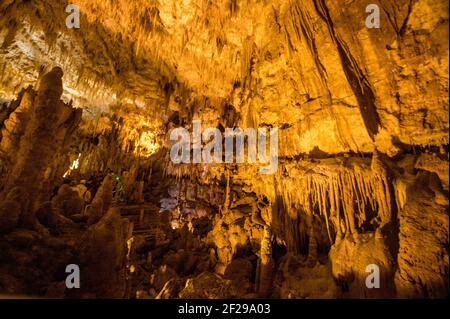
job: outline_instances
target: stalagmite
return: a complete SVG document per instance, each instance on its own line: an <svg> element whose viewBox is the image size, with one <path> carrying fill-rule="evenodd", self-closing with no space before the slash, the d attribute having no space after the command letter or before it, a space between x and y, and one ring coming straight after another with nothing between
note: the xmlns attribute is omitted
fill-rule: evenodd
<svg viewBox="0 0 450 319"><path fill-rule="evenodd" d="M101 201L103 207L102 212L105 213L108 211L113 199L113 186L112 177L108 174L104 179L93 200L93 203L98 203Z"/></svg>
<svg viewBox="0 0 450 319"><path fill-rule="evenodd" d="M0 152L0 159L2 174L2 182L8 175L7 167L11 167L16 160L16 155L18 150L17 145L20 145L20 140L24 133L32 113L32 109L36 92L29 86L23 93L19 105L4 123L4 127L1 131Z"/></svg>
<svg viewBox="0 0 450 319"><path fill-rule="evenodd" d="M326 225L328 235L331 242L335 240L331 235L330 225L332 225L337 238L351 235L354 239L358 239L358 234L362 231L361 226L368 218L366 214L369 206L374 211L378 212L381 219L380 228L391 221L390 184L386 170L381 165L376 157L372 161L372 166L368 167L355 163L345 167L339 167L333 171L329 171L325 166L317 165L317 174L314 170L305 174L303 178L296 180L279 179L279 191L285 207L296 207L307 214L322 216Z"/></svg>
<svg viewBox="0 0 450 319"><path fill-rule="evenodd" d="M176 0L78 0L69 7L80 9L80 28L68 28L67 1L0 1L0 296L51 298L249 298L448 298L449 179L448 88L448 0L378 1L366 7L361 1L304 0L300 1ZM381 29L364 22L379 18ZM261 137L272 131L270 144ZM271 171L263 160L270 154ZM371 15L368 7L381 9ZM75 281L79 269L81 287Z"/></svg>
<svg viewBox="0 0 450 319"><path fill-rule="evenodd" d="M30 203L30 209L35 209L46 179L45 172L54 157L56 149L54 142L54 136L58 131L60 126L65 120L64 114L74 111L67 108L60 100L62 92L62 79L63 71L59 68L54 68L41 79L30 119L25 132L21 139L16 161L11 169L11 172L5 185L5 189L9 189L17 186L25 187L28 191Z"/></svg>

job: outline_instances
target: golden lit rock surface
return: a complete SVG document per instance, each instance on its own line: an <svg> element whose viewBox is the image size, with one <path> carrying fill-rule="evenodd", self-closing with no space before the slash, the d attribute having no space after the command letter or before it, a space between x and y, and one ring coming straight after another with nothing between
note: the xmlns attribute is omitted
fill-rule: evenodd
<svg viewBox="0 0 450 319"><path fill-rule="evenodd" d="M287 0L262 1L218 0L119 0L113 1L79 0L70 1L80 10L80 29L66 27L68 1L26 1L2 0L0 6L0 292L64 298L370 298L448 298L448 138L448 0L375 1ZM202 128L278 128L278 168L274 175L259 174L260 163L174 164L170 157L170 131L181 126L193 131L193 120L201 120ZM86 274L86 289L77 292L64 286L64 269L70 263L78 264ZM381 29L366 27L367 4L379 5ZM368 288L366 267L375 264L379 268L381 289Z"/></svg>

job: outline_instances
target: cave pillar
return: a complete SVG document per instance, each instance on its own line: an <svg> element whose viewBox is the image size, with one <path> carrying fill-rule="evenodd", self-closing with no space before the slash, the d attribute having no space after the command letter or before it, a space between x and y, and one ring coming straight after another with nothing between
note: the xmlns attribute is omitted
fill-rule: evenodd
<svg viewBox="0 0 450 319"><path fill-rule="evenodd" d="M307 261L307 265L312 266L310 267L315 266L318 260L317 246L317 242L315 234L314 225L314 216L310 214L307 214L307 225L309 232L308 254Z"/></svg>
<svg viewBox="0 0 450 319"><path fill-rule="evenodd" d="M390 198L391 198L389 176L388 171L383 162L381 161L379 153L375 151L372 158L371 167L372 174L375 179L376 183L374 183L374 192L377 199L379 203L379 207L380 225L377 230L377 237L382 237L382 230L384 230L385 226L392 222L392 209Z"/></svg>

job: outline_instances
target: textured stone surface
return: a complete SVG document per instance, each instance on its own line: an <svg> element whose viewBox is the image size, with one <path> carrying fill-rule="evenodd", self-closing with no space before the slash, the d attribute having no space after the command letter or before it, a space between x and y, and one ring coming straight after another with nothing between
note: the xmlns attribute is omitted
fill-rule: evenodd
<svg viewBox="0 0 450 319"><path fill-rule="evenodd" d="M145 297L169 298L186 297L193 298L264 297L307 298L448 297L448 0L366 0L244 1L164 0L73 1L81 10L81 28L72 30L65 27L65 1L5 1L0 2L0 233L19 239L17 252L9 241L0 244L0 283L5 290L62 296L60 269L48 273L39 269L54 261L58 249L46 242L32 250L34 237L80 239L71 252L63 253L59 264L80 253L88 284L84 297L122 297L132 295L133 289ZM175 126L190 129L193 119L200 119L205 127L279 128L279 167L275 175L259 175L259 164L223 164L174 165L170 160L168 134ZM143 202L147 205L126 211L140 237L127 243L126 222L119 217L119 207ZM381 290L365 287L366 265L377 264L381 271ZM380 6L381 29L368 29L365 24L368 3ZM63 185L63 173L79 159L64 182L80 185L83 178L92 200ZM39 261L29 278L15 278L11 268L15 263L24 269ZM44 273L41 280L30 288L31 279Z"/></svg>
<svg viewBox="0 0 450 319"><path fill-rule="evenodd" d="M91 226L83 236L80 241L80 265L83 269L83 293L94 293L97 298L120 298L125 296L125 268L127 252L126 242L129 238L128 225L125 221L121 220L119 211L115 209L110 209L106 215L96 224Z"/></svg>
<svg viewBox="0 0 450 319"><path fill-rule="evenodd" d="M184 288L179 292L179 297L185 299L225 299L229 298L236 297L236 292L234 291L230 280L226 280L222 278L218 275L213 273L205 272L200 275L192 279L188 279Z"/></svg>
<svg viewBox="0 0 450 319"><path fill-rule="evenodd" d="M21 213L20 205L17 202L13 201L5 201L1 203L0 208L0 232L7 232L13 229L17 224L19 220Z"/></svg>

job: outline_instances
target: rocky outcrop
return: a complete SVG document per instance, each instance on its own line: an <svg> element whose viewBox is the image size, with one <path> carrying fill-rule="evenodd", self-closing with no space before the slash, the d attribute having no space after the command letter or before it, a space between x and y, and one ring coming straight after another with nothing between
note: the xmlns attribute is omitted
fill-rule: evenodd
<svg viewBox="0 0 450 319"><path fill-rule="evenodd" d="M60 99L62 92L62 78L63 74L61 68L55 68L43 77L40 82L32 107L26 103L30 109L28 114L29 120L18 123L17 125L22 127L15 132L21 132L20 143L17 135L15 146L17 150L10 155L16 153L15 157L11 159L13 163L7 178L4 184L4 189L9 190L15 187L22 187L26 189L30 203L30 209L36 209L43 195L49 197L48 190L46 186L53 178L52 166L55 154L58 154L65 139L55 140L55 136L61 135L64 137L71 134L69 128L76 126L80 119L81 111L74 110L69 106L64 104ZM21 113L20 107L15 112Z"/></svg>
<svg viewBox="0 0 450 319"><path fill-rule="evenodd" d="M0 150L2 166L2 185L5 181L4 179L9 175L8 168L12 167L17 154L18 149L17 145L20 145L20 140L24 133L31 116L33 106L36 93L31 87L28 87L19 97L18 103L19 105L9 116L5 121L1 132Z"/></svg>
<svg viewBox="0 0 450 319"><path fill-rule="evenodd" d="M372 233L362 234L356 242L348 239L335 243L331 249L329 255L333 277L335 278L347 297L360 298L358 297L371 298L388 298L394 296L394 284L393 284L395 264L392 256L387 245L382 238L378 238ZM375 265L377 273L379 274L379 288L368 287L366 279L373 270L371 265Z"/></svg>
<svg viewBox="0 0 450 319"><path fill-rule="evenodd" d="M6 155L0 163L2 171L2 191L0 198L0 292L57 298L66 298L91 296L102 297L122 297L125 293L125 277L128 254L127 240L131 237L130 225L116 209L108 210L112 204L113 188L111 177L107 177L97 193L97 199L93 204L101 203L98 218L92 226L86 229L84 210L87 197L79 195L79 188L75 188L66 183L59 186L63 176L62 167L68 165L64 159L72 144L71 138L81 119L81 110L76 110L69 104L64 104L60 99L63 89L61 68L55 68L40 79L37 91L29 88L22 92L2 131L1 149ZM66 287L66 267L70 264L82 265L84 291L73 291ZM57 192L52 198L52 192L56 185ZM102 269L103 277L97 274L98 269Z"/></svg>
<svg viewBox="0 0 450 319"><path fill-rule="evenodd" d="M396 273L395 281L398 295L404 298L443 298L448 296L448 281L449 277L448 260L448 233L449 229L448 222L448 198L443 195L441 183L435 174L428 172L419 172L417 178L411 181L402 181L405 185L405 192L401 208L398 215L399 221L399 232L398 269Z"/></svg>
<svg viewBox="0 0 450 319"><path fill-rule="evenodd" d="M285 299L320 299L343 298L341 290L337 285L336 281L331 272L329 264L323 265L319 263L311 267L307 265L302 257L289 255L281 261L274 283L274 296Z"/></svg>
<svg viewBox="0 0 450 319"><path fill-rule="evenodd" d="M59 189L57 195L52 198L52 208L56 210L61 214L67 216L77 215L81 213L84 207L84 202L77 192L71 188L68 184L63 184Z"/></svg>

